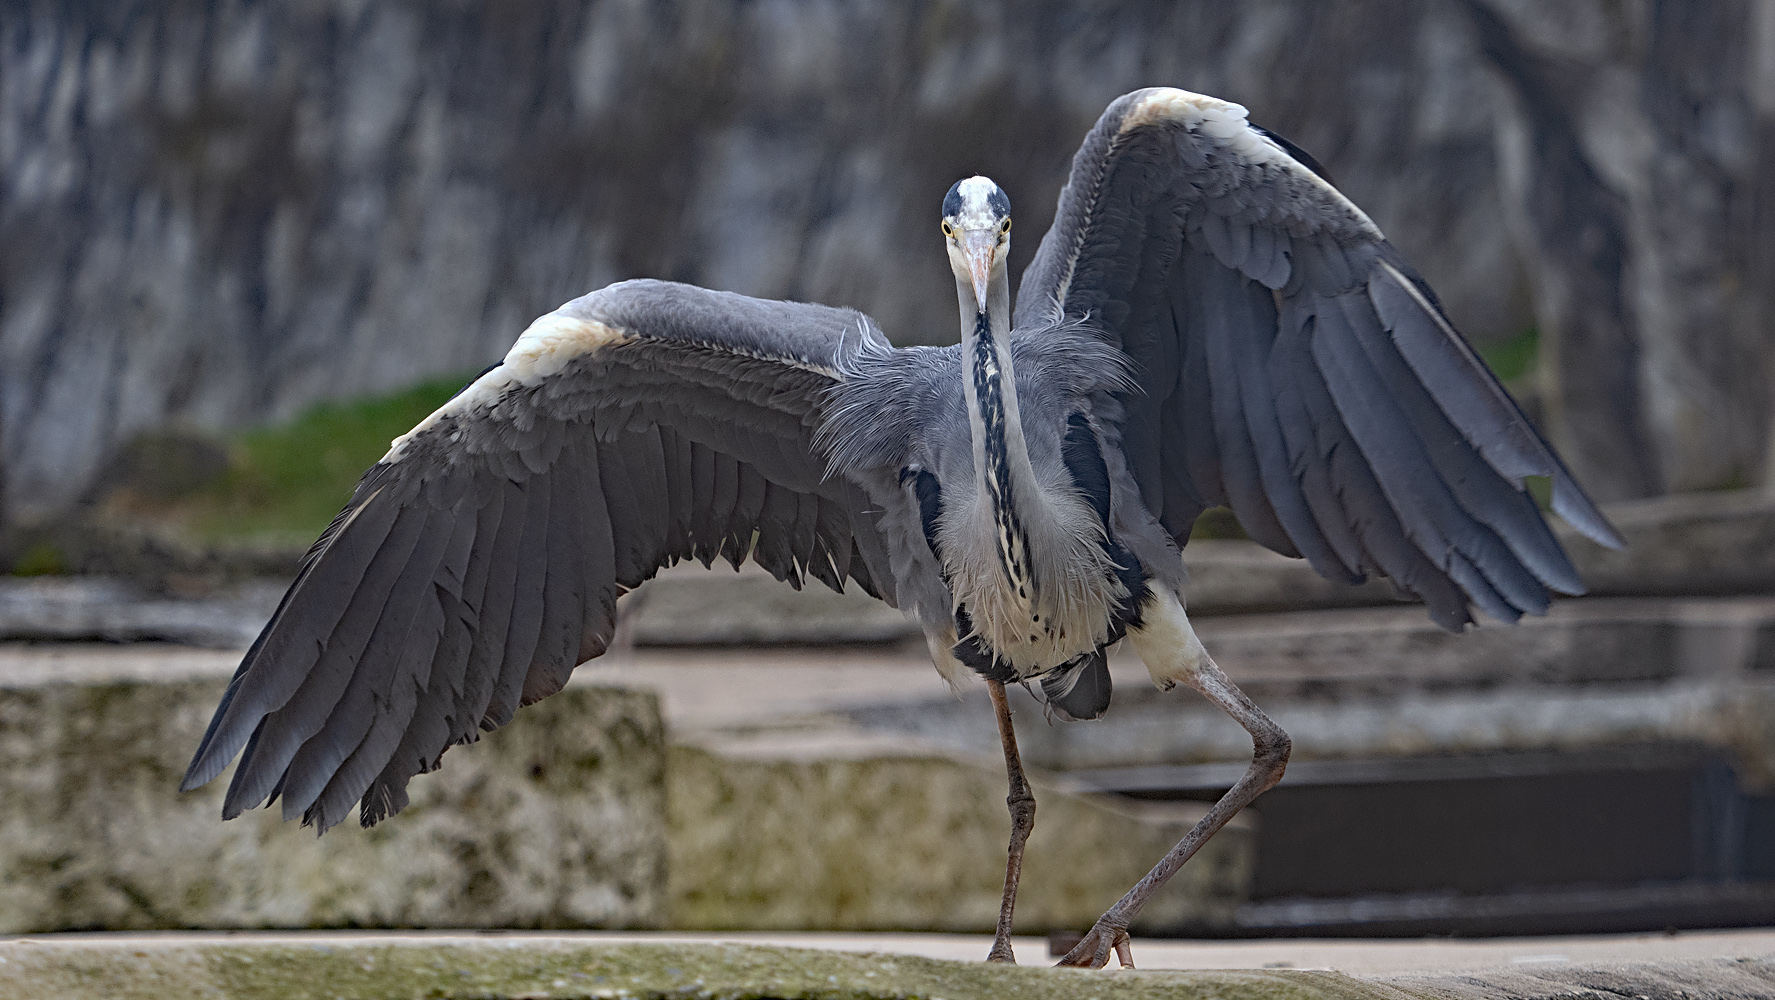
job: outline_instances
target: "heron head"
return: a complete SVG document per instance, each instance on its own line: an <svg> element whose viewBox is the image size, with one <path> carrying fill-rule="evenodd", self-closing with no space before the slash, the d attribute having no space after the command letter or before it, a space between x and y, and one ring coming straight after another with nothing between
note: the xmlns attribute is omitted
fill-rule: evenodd
<svg viewBox="0 0 1775 1000"><path fill-rule="evenodd" d="M1008 196L995 182L983 176L975 176L956 182L943 200L942 229L952 267L958 282L974 289L976 309L985 312L988 289L994 278L1004 277L1009 248L1010 210Z"/></svg>

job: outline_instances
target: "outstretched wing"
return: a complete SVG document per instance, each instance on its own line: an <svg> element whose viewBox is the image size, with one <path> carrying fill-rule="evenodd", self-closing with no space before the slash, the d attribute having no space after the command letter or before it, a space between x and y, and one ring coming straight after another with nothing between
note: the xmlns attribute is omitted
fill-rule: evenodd
<svg viewBox="0 0 1775 1000"><path fill-rule="evenodd" d="M1505 621L1547 609L1551 589L1581 594L1580 578L1523 487L1526 476L1551 476L1553 509L1585 535L1612 547L1622 541L1443 312L1431 290L1363 212L1336 190L1309 156L1246 120L1245 108L1201 95L1161 88L1130 93L1111 104L1078 151L1055 218L1021 284L1016 319L1020 333L1071 320L1089 323L1129 355L1140 389L1123 399L1122 443L1143 501L1180 544L1205 507L1228 504L1252 538L1283 554L1305 557L1325 577L1356 582L1378 571L1426 601L1436 622L1456 630L1471 620L1468 602Z"/></svg>
<svg viewBox="0 0 1775 1000"><path fill-rule="evenodd" d="M893 602L890 570L862 486L828 471L812 446L827 394L848 357L889 348L873 321L854 311L761 300L661 282L626 282L580 298L537 320L498 364L394 444L311 551L278 610L243 660L185 777L186 789L210 781L245 747L223 807L226 818L281 794L284 814L326 828L342 820L360 797L365 826L405 806L409 776L435 768L447 747L508 722L517 708L560 690L574 666L603 652L613 633L615 599L679 558L753 560L798 587L805 573L838 590L847 578Z"/></svg>

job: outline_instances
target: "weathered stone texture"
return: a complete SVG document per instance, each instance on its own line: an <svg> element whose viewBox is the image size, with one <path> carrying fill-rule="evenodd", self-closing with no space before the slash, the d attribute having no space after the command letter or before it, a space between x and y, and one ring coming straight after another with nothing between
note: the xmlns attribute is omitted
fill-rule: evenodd
<svg viewBox="0 0 1775 1000"><path fill-rule="evenodd" d="M878 757L856 760L752 760L725 758L682 745L672 749L669 791L671 924L679 928L786 930L893 929L992 932L998 915L1009 829L1003 770L935 756ZM1016 915L1018 933L1087 927L1189 830L1206 806L1119 804L1059 792L1037 785L1037 824L1028 846ZM1248 897L1254 846L1249 821L1236 821L1213 838L1152 901L1136 922L1135 933L1162 933L1171 928L1231 926L1234 908Z"/></svg>
<svg viewBox="0 0 1775 1000"><path fill-rule="evenodd" d="M398 0L317 0L214 4L14 3L0 13L0 485L7 519L50 518L81 497L96 469L137 433L175 423L215 428L288 415L314 399L384 390L430 374L472 369L499 355L531 316L611 280L640 274L863 307L903 342L951 339L955 317L933 225L934 205L954 177L985 170L1015 194L1019 223L1013 269L1029 260L1079 137L1110 98L1133 87L1166 82L1230 97L1310 150L1422 268L1470 334L1494 339L1538 321L1546 331L1545 416L1579 472L1606 500L1766 477L1772 376L1769 155L1775 144L1775 18L1768 3L1647 4L1360 0L1337 4L1158 2L1095 9L1062 2L966 5L574 2L414 4Z"/></svg>
<svg viewBox="0 0 1775 1000"><path fill-rule="evenodd" d="M181 797L176 785L224 686L219 679L46 683L0 688L0 933L87 928L390 926L632 927L656 925L664 919L664 735L653 696L579 685L525 711L506 729L474 745L452 749L441 772L414 780L411 803L397 818L367 831L342 828L323 838L264 809L221 823L222 781Z"/></svg>

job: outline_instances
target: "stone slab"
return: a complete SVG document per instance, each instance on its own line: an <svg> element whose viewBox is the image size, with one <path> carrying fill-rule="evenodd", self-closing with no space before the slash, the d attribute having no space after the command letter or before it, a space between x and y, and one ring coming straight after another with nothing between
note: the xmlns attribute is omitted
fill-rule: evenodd
<svg viewBox="0 0 1775 1000"><path fill-rule="evenodd" d="M101 576L0 578L0 639L15 641L161 641L208 648L246 649L275 610L287 583L279 580L254 580L202 595L182 597L152 592L128 578Z"/></svg>
<svg viewBox="0 0 1775 1000"><path fill-rule="evenodd" d="M1746 489L1716 492L1680 494L1608 505L1606 513L1628 542L1622 550L1610 550L1597 545L1560 523L1556 530L1593 595L1675 595L1775 593L1775 490Z"/></svg>
<svg viewBox="0 0 1775 1000"><path fill-rule="evenodd" d="M1744 779L1764 788L1775 782L1775 656L1775 598L1591 599L1558 603L1546 618L1526 618L1517 626L1488 625L1457 636L1441 631L1410 607L1331 610L1204 619L1198 628L1210 653L1294 739L1295 760L1382 758L1505 751L1568 750L1658 742L1690 744L1727 751ZM1014 689L1012 702L1026 762L1054 770L1249 760L1250 738L1218 710L1186 690L1156 691L1136 657L1121 649L1110 660L1116 691L1106 718L1091 723L1049 724L1035 700ZM844 713L843 722L886 739L895 737L955 754L989 755L996 745L984 692L975 686L958 699L941 694L918 701L885 702Z"/></svg>
<svg viewBox="0 0 1775 1000"><path fill-rule="evenodd" d="M672 748L669 773L671 922L677 928L826 930L893 929L991 931L997 920L1009 828L1004 767L912 754L851 759L736 759L682 746ZM1036 827L1028 846L1015 926L1023 932L1086 928L1195 824L1206 807L1190 804L1143 804L1065 793L1038 783ZM1254 860L1250 821L1234 819L1152 899L1135 928L1232 927L1236 908L1248 898Z"/></svg>
<svg viewBox="0 0 1775 1000"><path fill-rule="evenodd" d="M1555 520L1557 529L1593 596L1664 596L1775 593L1775 495L1760 489L1678 495L1611 505L1606 511L1628 541L1622 550L1603 549ZM689 645L710 643L880 641L920 634L901 617L853 588L841 596L812 583L797 594L749 563L739 574L688 563L664 572L646 588L635 615L635 638L638 645ZM1198 539L1187 544L1182 557L1188 573L1185 595L1192 616L1246 615L1297 610L1395 606L1400 602L1394 587L1383 579L1352 587L1323 579L1303 560L1283 557L1249 540Z"/></svg>
<svg viewBox="0 0 1775 1000"><path fill-rule="evenodd" d="M749 562L737 573L722 564L713 569L687 562L666 570L623 601L626 640L640 646L839 644L921 641L921 633L900 614L852 586L842 595L812 581L797 592ZM1629 542L1623 551L1606 550L1561 527L1561 535L1593 596L1664 596L1775 593L1775 498L1759 490L1673 496L1610 506L1609 512ZM181 597L146 588L124 577L0 578L0 639L152 640L244 649L274 609L285 584L275 579L251 580ZM1399 603L1393 586L1383 579L1354 587L1322 579L1303 560L1286 558L1248 541L1204 539L1191 542L1182 553L1189 576L1185 594L1192 615L1202 618L1300 610L1392 606Z"/></svg>
<svg viewBox="0 0 1775 1000"><path fill-rule="evenodd" d="M129 656L72 651L63 678L26 655L0 658L0 932L79 928L378 926L653 926L665 919L664 731L653 695L582 685L527 710L496 738L451 750L441 772L414 780L411 806L369 832L345 827L323 838L264 809L223 824L219 809L227 778L183 796L176 785L226 682L213 671L234 657L196 651L173 655L168 677L105 676Z"/></svg>
<svg viewBox="0 0 1775 1000"><path fill-rule="evenodd" d="M1358 976L1336 971L1285 968L1091 971L953 961L903 954L868 954L738 943L600 941L582 938L302 935L219 939L205 936L44 938L0 941L0 997L139 1000L194 996L301 1000L355 996L466 998L822 997L888 999L905 997L1139 1000L1146 998L1323 998L1384 1000L1622 996L1659 1000L1700 997L1775 998L1775 963L1760 955L1736 955L1659 961L1565 962L1555 958L1470 970Z"/></svg>
<svg viewBox="0 0 1775 1000"><path fill-rule="evenodd" d="M264 810L222 824L218 802L227 777L188 797L174 793L180 771L237 660L237 653L155 645L0 645L0 894L0 932L76 928L391 926L838 928L989 929L994 925L1009 826L1002 761L949 758L900 741L827 741L839 753L721 755L684 745L667 751L658 703L681 739L733 727L816 725L824 713L879 702L905 683L920 698L947 692L932 668L853 648L836 664L807 649L772 663L769 651L622 656L577 676L565 692L521 711L511 727L449 753L440 772L414 779L414 805L369 832L343 827L320 839ZM1086 926L1195 822L1196 807L1122 807L1045 788L1018 925L1031 930ZM1240 823L1217 838L1147 911L1159 924L1228 925L1247 892L1251 869L1250 830ZM735 698L735 682L758 697ZM648 676L671 684L632 684ZM989 713L970 723L991 728Z"/></svg>

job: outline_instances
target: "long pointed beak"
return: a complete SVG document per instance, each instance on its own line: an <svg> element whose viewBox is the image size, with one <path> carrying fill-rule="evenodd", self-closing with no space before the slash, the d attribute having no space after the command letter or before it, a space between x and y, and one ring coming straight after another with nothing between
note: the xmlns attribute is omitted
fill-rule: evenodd
<svg viewBox="0 0 1775 1000"><path fill-rule="evenodd" d="M961 249L966 260L974 286L978 310L984 312L986 308L988 289L993 268L994 256L999 237L995 230L983 230L964 230L961 237Z"/></svg>

